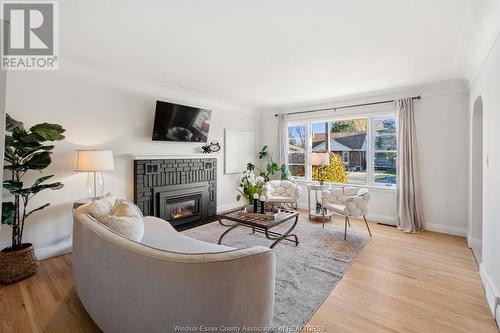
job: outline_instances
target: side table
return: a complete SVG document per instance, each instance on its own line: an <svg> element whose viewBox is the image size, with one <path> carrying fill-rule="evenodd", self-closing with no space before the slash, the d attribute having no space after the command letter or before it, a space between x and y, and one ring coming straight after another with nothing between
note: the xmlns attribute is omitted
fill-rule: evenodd
<svg viewBox="0 0 500 333"><path fill-rule="evenodd" d="M311 183L307 184L308 196L308 203L309 219L312 219L314 217L321 217L324 221L325 217L331 220L333 213L328 210L321 207L321 211L319 213L316 209L316 203L318 203L318 191L322 192L321 191L329 189L331 187L330 185ZM311 191L314 191L315 205L312 209L311 207ZM324 227L324 223L323 224L323 229Z"/></svg>

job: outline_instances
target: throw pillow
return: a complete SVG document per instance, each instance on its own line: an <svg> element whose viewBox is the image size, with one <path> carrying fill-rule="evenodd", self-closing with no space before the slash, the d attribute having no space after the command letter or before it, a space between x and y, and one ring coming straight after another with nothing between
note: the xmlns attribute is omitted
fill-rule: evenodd
<svg viewBox="0 0 500 333"><path fill-rule="evenodd" d="M119 216L125 216L138 217L142 219L142 213L138 207L134 204L128 201L129 200L120 199L116 199L116 200L112 209L111 210L110 215Z"/></svg>
<svg viewBox="0 0 500 333"><path fill-rule="evenodd" d="M140 242L144 234L144 225L142 217L142 213L138 207L129 201L122 199L116 199L114 205L111 209L110 214L101 222L112 230L129 239Z"/></svg>
<svg viewBox="0 0 500 333"><path fill-rule="evenodd" d="M113 194L109 193L100 199L95 200L90 203L88 207L88 212L92 217L101 222L110 215L111 210L116 200Z"/></svg>
<svg viewBox="0 0 500 333"><path fill-rule="evenodd" d="M142 219L138 217L128 216L116 216L110 215L103 223L110 229L118 233L122 236L128 239L139 242L142 240L144 233L144 224Z"/></svg>

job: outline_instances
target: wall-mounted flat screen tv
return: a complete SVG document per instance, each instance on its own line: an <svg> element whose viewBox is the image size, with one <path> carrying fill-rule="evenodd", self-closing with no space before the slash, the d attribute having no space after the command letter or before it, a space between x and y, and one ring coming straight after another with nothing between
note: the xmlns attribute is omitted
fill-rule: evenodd
<svg viewBox="0 0 500 333"><path fill-rule="evenodd" d="M157 101L152 140L156 141L167 141L190 142L207 142L208 135L210 124L211 112L210 110L160 101Z"/></svg>

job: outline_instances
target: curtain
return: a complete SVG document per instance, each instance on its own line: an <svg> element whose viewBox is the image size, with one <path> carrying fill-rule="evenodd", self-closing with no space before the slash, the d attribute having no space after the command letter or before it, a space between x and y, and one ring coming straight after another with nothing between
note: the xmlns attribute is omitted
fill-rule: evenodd
<svg viewBox="0 0 500 333"><path fill-rule="evenodd" d="M419 184L417 165L417 153L416 136L413 101L412 98L405 98L396 101L397 114L398 120L398 144L397 201L398 229L408 233L415 232L423 229L423 220Z"/></svg>
<svg viewBox="0 0 500 333"><path fill-rule="evenodd" d="M278 158L280 164L288 164L288 122L286 114L278 114L278 140L279 154Z"/></svg>

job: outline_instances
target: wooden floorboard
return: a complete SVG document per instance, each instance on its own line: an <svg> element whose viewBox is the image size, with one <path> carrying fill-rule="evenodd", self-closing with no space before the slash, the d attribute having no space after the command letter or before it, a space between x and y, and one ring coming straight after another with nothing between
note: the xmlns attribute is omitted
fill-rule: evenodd
<svg viewBox="0 0 500 333"><path fill-rule="evenodd" d="M416 234L404 234L389 226L372 225L373 236L361 254L342 278L336 287L310 319L306 326L317 329L325 328L330 332L498 332L494 321L488 307L476 264L464 238L429 232L423 232ZM357 232L363 232L364 227L360 221L355 221L352 228ZM332 223L342 223L338 220Z"/></svg>
<svg viewBox="0 0 500 333"><path fill-rule="evenodd" d="M330 332L498 332L494 321L487 305L476 264L464 238L429 232L408 235L400 232L394 228L370 223L373 235L368 244L331 293L310 319L307 325L311 332L320 330ZM83 307L74 289L71 273L71 254L42 261L41 270L37 275L12 285L0 285L0 333L49 332L100 332ZM365 225L360 221L354 220L350 232L366 233ZM315 223L302 216L301 223ZM343 223L338 219L334 219L333 223Z"/></svg>

